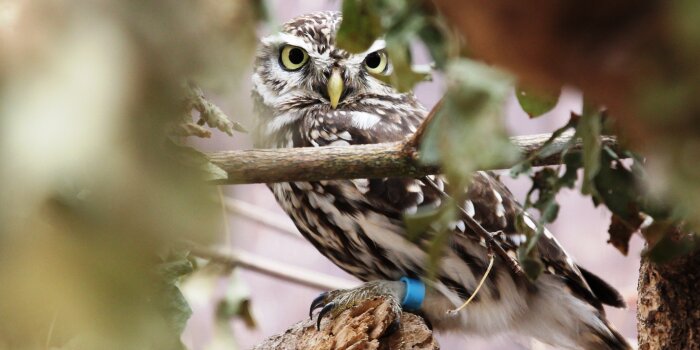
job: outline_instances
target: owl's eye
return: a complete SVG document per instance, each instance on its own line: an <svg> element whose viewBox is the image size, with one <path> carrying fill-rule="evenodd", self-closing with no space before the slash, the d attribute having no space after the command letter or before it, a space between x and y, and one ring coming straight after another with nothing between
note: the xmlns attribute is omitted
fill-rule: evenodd
<svg viewBox="0 0 700 350"><path fill-rule="evenodd" d="M295 46L287 45L282 48L280 55L280 61L282 66L287 70L293 71L301 68L308 61L309 57L306 51L302 48Z"/></svg>
<svg viewBox="0 0 700 350"><path fill-rule="evenodd" d="M388 65L388 59L386 53L383 51L376 51L367 55L365 59L365 65L367 69L370 73L377 74L381 74L385 73Z"/></svg>

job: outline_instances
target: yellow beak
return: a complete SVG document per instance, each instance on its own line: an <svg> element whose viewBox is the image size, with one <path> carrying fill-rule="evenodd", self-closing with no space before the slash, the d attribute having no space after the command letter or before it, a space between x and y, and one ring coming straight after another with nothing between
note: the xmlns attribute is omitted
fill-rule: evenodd
<svg viewBox="0 0 700 350"><path fill-rule="evenodd" d="M331 106L334 110L337 106L344 89L344 85L340 69L336 68L332 70L332 73L327 83L327 90L330 101Z"/></svg>

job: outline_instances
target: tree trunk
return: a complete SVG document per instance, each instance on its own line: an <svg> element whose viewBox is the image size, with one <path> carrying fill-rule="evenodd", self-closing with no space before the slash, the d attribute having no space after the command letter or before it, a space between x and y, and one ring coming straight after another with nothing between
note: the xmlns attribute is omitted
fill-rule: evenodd
<svg viewBox="0 0 700 350"><path fill-rule="evenodd" d="M700 349L700 251L691 255L682 257L665 264L657 264L652 262L647 258L643 258L640 270L639 284L638 317L639 350L695 350Z"/></svg>
<svg viewBox="0 0 700 350"><path fill-rule="evenodd" d="M253 350L295 350L299 349L332 350L360 349L369 350L438 350L439 346L433 337L432 332L421 317L405 312L400 315L401 319L400 327L396 330L391 331L391 326L396 316L385 300L378 298L366 301L344 312L333 318L326 316L321 324L320 331L316 329L316 318L304 320L297 323L284 332L273 336L256 346Z"/></svg>

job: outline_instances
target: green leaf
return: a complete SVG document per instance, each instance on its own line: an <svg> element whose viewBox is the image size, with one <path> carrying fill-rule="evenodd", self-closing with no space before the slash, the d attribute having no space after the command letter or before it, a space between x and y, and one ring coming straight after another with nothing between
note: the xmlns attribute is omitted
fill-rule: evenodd
<svg viewBox="0 0 700 350"><path fill-rule="evenodd" d="M429 126L421 143L421 160L428 163L441 165L452 188L462 189L467 184L472 172L478 169L493 168L517 158L517 153L506 136L501 120L502 106L510 88L511 80L509 76L498 70L478 62L467 60L460 60L450 64L447 70L448 90L442 104L433 121ZM457 201L463 193L453 193Z"/></svg>
<svg viewBox="0 0 700 350"><path fill-rule="evenodd" d="M444 69L448 63L446 31L448 30L442 28L441 22L436 19L431 19L419 30L418 34L423 42L425 44L429 51L437 69Z"/></svg>
<svg viewBox="0 0 700 350"><path fill-rule="evenodd" d="M669 221L662 221L653 223L642 231L649 244L649 245L642 254L648 257L653 261L657 263L663 263L668 262L676 258L693 252L700 248L700 237L695 233L683 233L688 232L688 228Z"/></svg>
<svg viewBox="0 0 700 350"><path fill-rule="evenodd" d="M593 182L601 167L601 159L602 143L601 139L602 121L602 115L598 112L593 113L584 113L578 125L576 135L582 139L583 145L583 162L584 172L582 189L581 190L583 194L590 194L597 195Z"/></svg>
<svg viewBox="0 0 700 350"><path fill-rule="evenodd" d="M562 187L574 188L576 181L578 178L578 169L582 168L583 162L581 153L566 153L563 159L563 162L565 166L565 170L564 174L560 177L559 182Z"/></svg>
<svg viewBox="0 0 700 350"><path fill-rule="evenodd" d="M359 53L368 49L374 42L378 38L384 34L384 30L380 15L372 0L344 0L342 5L343 19L337 33L336 39L338 46L346 50L351 53Z"/></svg>
<svg viewBox="0 0 700 350"><path fill-rule="evenodd" d="M193 267L186 252L171 252L166 260L156 267L156 274L158 278L158 292L157 296L154 300L156 307L159 311L173 335L173 342L184 348L179 340L179 336L183 332L187 322L191 315L192 311L187 301L184 297L178 286L180 278L193 272Z"/></svg>
<svg viewBox="0 0 700 350"><path fill-rule="evenodd" d="M250 291L240 277L236 270L234 271L230 277L225 296L217 305L216 317L224 321L228 321L232 318L236 317L242 319L248 328L252 329L256 327L256 322L250 308Z"/></svg>
<svg viewBox="0 0 700 350"><path fill-rule="evenodd" d="M544 269L544 265L540 259L527 256L519 260L520 264L524 271L527 277L532 281L536 280L540 276Z"/></svg>
<svg viewBox="0 0 700 350"><path fill-rule="evenodd" d="M386 79L381 79L386 82L387 82L396 88L400 92L407 92L413 89L416 84L430 79L431 75L429 73L419 72L414 69L408 46L408 43L404 42L388 40L386 50L389 57L392 63L393 69L392 74Z"/></svg>
<svg viewBox="0 0 700 350"><path fill-rule="evenodd" d="M203 164L202 170L204 171L204 179L207 181L213 181L224 180L228 179L228 173L224 170L211 162L207 161L207 162Z"/></svg>
<svg viewBox="0 0 700 350"><path fill-rule="evenodd" d="M629 250L629 241L634 233L638 230L643 221L642 221L641 217L637 221L633 223L623 219L613 213L608 231L611 238L607 241L620 251L623 255L627 255Z"/></svg>
<svg viewBox="0 0 700 350"><path fill-rule="evenodd" d="M552 110L557 105L561 91L561 89L552 90L538 89L518 85L516 88L516 96L523 110L528 114L531 119L542 115Z"/></svg>
<svg viewBox="0 0 700 350"><path fill-rule="evenodd" d="M602 153L602 162L607 165L600 167L598 174L594 179L594 185L598 194L598 198L615 214L626 220L634 220L638 215L640 209L639 204L642 200L638 181L632 173L624 167L620 161L615 161L606 153Z"/></svg>
<svg viewBox="0 0 700 350"><path fill-rule="evenodd" d="M164 279L169 281L173 281L177 278L188 274L193 272L193 266L190 260L186 258L183 258L178 260L165 262L158 266L158 272Z"/></svg>
<svg viewBox="0 0 700 350"><path fill-rule="evenodd" d="M228 179L228 173L218 166L212 163L205 154L191 147L181 145L171 141L170 140L167 144L173 151L177 160L184 164L199 169L202 173L203 180L210 181L224 180Z"/></svg>
<svg viewBox="0 0 700 350"><path fill-rule="evenodd" d="M435 227L435 223L438 222L443 214L441 207L437 208L421 208L414 214L404 215L404 221L407 232L407 238L411 241L415 241L424 237L424 236L430 229Z"/></svg>

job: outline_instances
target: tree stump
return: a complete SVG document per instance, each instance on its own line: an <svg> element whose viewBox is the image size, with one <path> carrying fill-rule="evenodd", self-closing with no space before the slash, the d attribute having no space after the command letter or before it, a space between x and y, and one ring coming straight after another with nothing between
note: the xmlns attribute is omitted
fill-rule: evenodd
<svg viewBox="0 0 700 350"><path fill-rule="evenodd" d="M404 311L401 315L396 315L391 309L388 302L382 298L368 300L345 311L333 319L325 317L321 324L320 332L316 328L316 317L298 322L283 333L272 336L254 348L254 350L299 350L304 349L327 350L437 350L439 346L433 337L432 332L421 317ZM400 327L392 332L391 326L396 317L401 317Z"/></svg>

